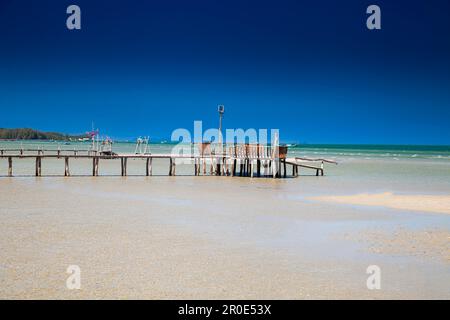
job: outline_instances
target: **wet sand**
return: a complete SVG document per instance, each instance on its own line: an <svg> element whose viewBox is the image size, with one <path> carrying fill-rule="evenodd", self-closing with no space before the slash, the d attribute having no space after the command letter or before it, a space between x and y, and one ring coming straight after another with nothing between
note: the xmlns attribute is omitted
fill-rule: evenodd
<svg viewBox="0 0 450 320"><path fill-rule="evenodd" d="M74 299L295 299L375 299L402 298L449 299L450 263L443 252L448 252L448 234L450 223L448 215L431 215L423 212L374 208L346 207L338 203L308 200L327 192L329 197L334 194L335 177L306 177L285 180L187 176L183 177L83 177L1 178L0 183L0 298L46 299L51 298ZM382 289L373 291L366 289L367 267L374 264L380 266L382 273ZM67 268L70 264L81 267L81 290L66 289ZM403 245L426 230L433 241L422 241L418 251ZM376 239L394 234L400 228L406 232L397 234L391 248ZM375 236L367 237L368 232L374 232Z"/></svg>

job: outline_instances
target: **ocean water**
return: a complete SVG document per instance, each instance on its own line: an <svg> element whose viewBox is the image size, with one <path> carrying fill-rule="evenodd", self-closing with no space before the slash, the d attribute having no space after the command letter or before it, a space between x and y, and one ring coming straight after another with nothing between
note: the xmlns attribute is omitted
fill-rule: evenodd
<svg viewBox="0 0 450 320"><path fill-rule="evenodd" d="M292 188L303 187L303 194L351 194L357 192L367 192L371 193L382 192L412 193L429 194L450 194L450 146L397 146L375 145L301 145L290 146L288 151L290 157L324 158L337 161L338 165L330 164L325 164L325 179L315 177L315 170L300 169L300 179L286 179L284 183ZM75 150L88 150L91 144L79 142L67 144L59 142L39 141L0 141L0 149L15 149L22 148L26 149ZM42 163L42 175L47 176L62 176L64 171L64 161L60 159L44 159ZM29 159L14 159L13 172L14 176L34 176L35 163L33 158ZM88 176L92 174L92 162L87 159L71 159L70 166L71 175ZM120 176L120 160L100 160L99 174L105 176ZM128 164L128 176L139 176L145 174L145 161L141 159L129 159ZM153 174L157 176L168 176L169 164L167 159L153 160ZM152 154L171 153L176 144L153 143L148 146ZM193 176L193 162L189 161L177 165L177 176ZM135 144L120 142L113 145L113 151L119 153L135 153ZM7 159L3 158L0 162L0 177L7 175ZM289 166L288 173L292 173Z"/></svg>
<svg viewBox="0 0 450 320"><path fill-rule="evenodd" d="M406 145L329 145L323 144L319 145L307 144L302 145L289 145L289 156L325 157L329 159L338 160L369 159L373 158L380 159L400 160L401 159L422 159L450 161L450 146L438 146ZM24 140L22 141L0 141L0 149L17 149L21 148L28 149L35 149L39 148L44 149L55 150L59 149L64 150L87 150L92 145L88 142L68 142L70 143L46 141ZM113 151L120 153L134 153L136 147L136 143L124 142L115 142L113 146ZM151 143L149 147L151 153L170 153L176 144L170 143Z"/></svg>

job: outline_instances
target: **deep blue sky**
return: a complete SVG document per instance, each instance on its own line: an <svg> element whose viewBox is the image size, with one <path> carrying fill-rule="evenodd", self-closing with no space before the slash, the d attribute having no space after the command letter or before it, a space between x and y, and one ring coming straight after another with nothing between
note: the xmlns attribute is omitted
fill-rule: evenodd
<svg viewBox="0 0 450 320"><path fill-rule="evenodd" d="M117 138L130 138L141 135L149 135L155 139L169 137L174 128L192 128L193 120L204 120L204 127L217 127L216 104L226 105L224 125L228 128L280 128L282 141L319 143L450 144L450 4L449 0L419 1L368 1L204 0L116 1L72 0L38 1L0 0L0 127L31 127L43 130L79 133L89 129L92 121L105 133ZM66 7L71 4L80 5L82 12L82 31L66 30ZM382 31L366 30L366 7L377 3L382 9Z"/></svg>

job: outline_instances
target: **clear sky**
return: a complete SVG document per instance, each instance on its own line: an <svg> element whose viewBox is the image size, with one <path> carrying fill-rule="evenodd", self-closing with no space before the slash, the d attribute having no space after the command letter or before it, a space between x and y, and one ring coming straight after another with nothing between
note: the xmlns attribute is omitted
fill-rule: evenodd
<svg viewBox="0 0 450 320"><path fill-rule="evenodd" d="M89 129L92 121L105 133L117 138L130 138L142 135L165 139L177 128L192 128L194 120L204 120L204 127L217 127L217 104L224 104L226 108L224 123L225 128L280 128L281 140L314 143L444 144L450 145L450 4L448 0L345 1L255 0L172 0L148 1L42 0L36 1L0 0L0 127L29 127L49 131L81 133ZM82 13L82 30L70 31L66 28L66 7L71 4L80 5ZM366 28L366 7L374 3L381 7L382 30L370 31Z"/></svg>

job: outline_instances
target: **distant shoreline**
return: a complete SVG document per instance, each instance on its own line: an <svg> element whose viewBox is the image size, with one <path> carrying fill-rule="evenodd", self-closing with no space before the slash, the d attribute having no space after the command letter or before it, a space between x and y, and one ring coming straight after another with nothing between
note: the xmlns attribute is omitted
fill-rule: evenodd
<svg viewBox="0 0 450 320"><path fill-rule="evenodd" d="M281 144L286 144L289 146L307 148L341 149L370 150L393 150L416 151L439 151L450 152L450 145L417 144L391 144L375 143L371 144L353 143L314 143L285 141ZM58 132L50 132L27 128L0 128L0 141L6 142L21 141L41 141L50 142L54 141L73 142L87 142L88 136L85 134L66 134ZM160 138L149 142L152 144L178 144L178 141L170 141L170 139L164 139ZM135 143L135 138L130 138L128 139L112 139L117 143Z"/></svg>
<svg viewBox="0 0 450 320"><path fill-rule="evenodd" d="M30 128L0 128L0 140L5 141L30 140L44 140L67 141L71 141L76 140L83 139L87 138L87 135L72 135L55 132L45 132Z"/></svg>

